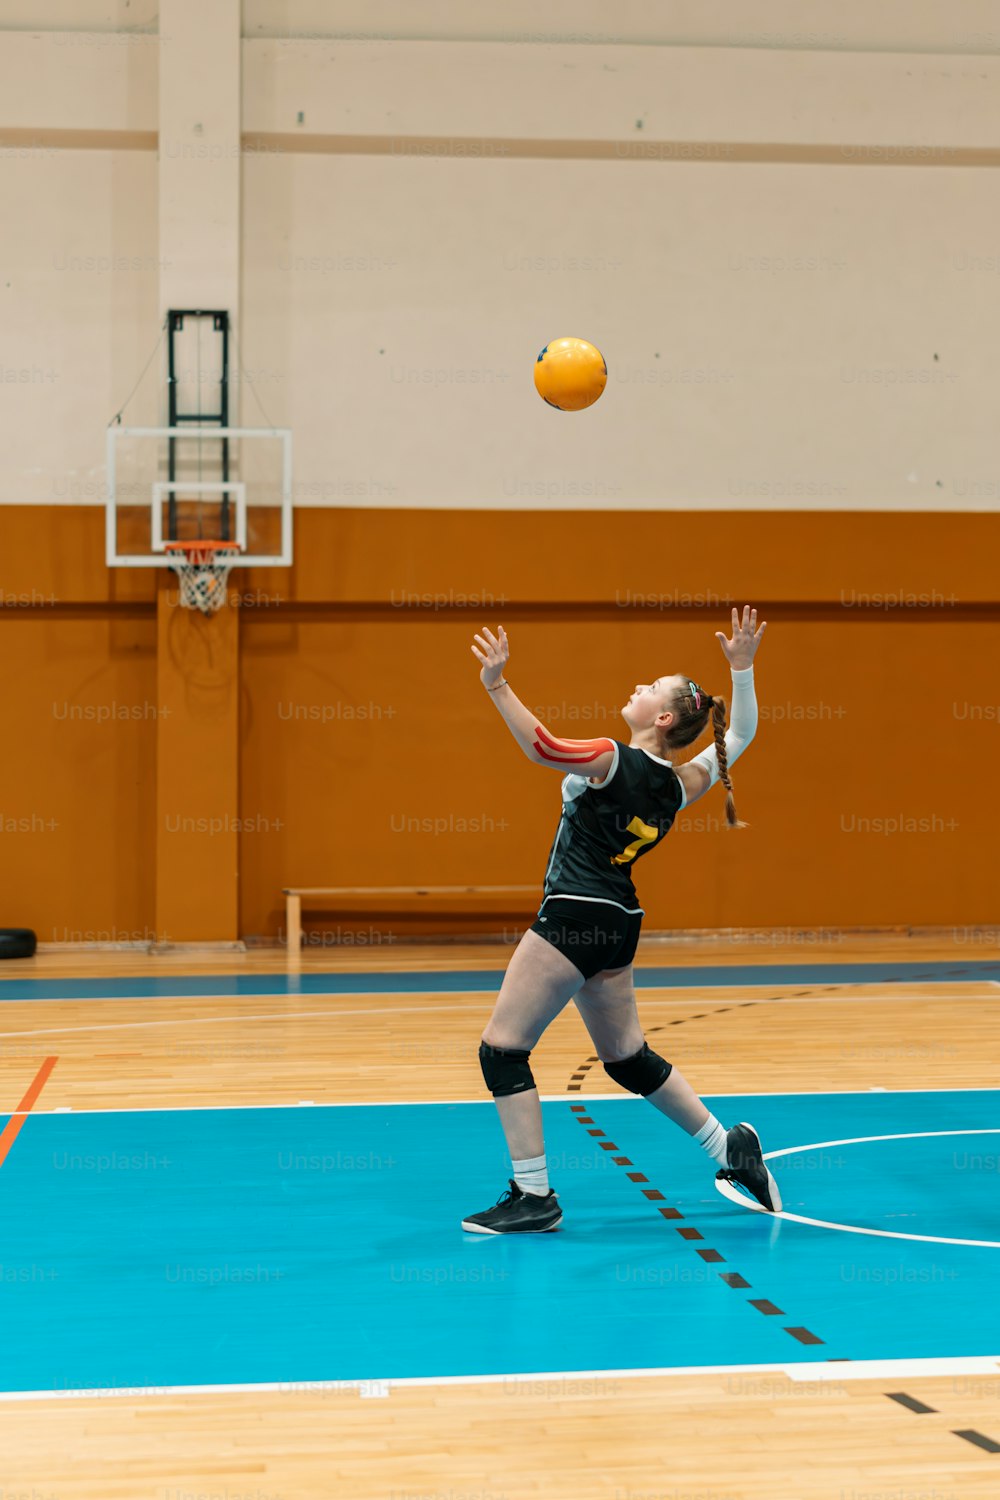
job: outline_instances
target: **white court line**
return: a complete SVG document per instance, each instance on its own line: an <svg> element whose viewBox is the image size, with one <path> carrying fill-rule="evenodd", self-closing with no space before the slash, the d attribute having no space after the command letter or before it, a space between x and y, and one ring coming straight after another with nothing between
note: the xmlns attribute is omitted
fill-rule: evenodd
<svg viewBox="0 0 1000 1500"><path fill-rule="evenodd" d="M780 1149L776 1151L765 1153L766 1159L809 1151L848 1145L889 1140L944 1137L954 1135L1000 1133L1000 1127L994 1128L959 1129L913 1132L841 1139L821 1142ZM922 1090L909 1090L905 1092L918 1093Z"/></svg>
<svg viewBox="0 0 1000 1500"><path fill-rule="evenodd" d="M54 1035L120 1029L147 1028L178 1025L241 1024L257 1021L379 1015L386 1014L413 1014L409 1007L388 1007L353 1011L338 1010L292 1013L286 1012L178 1018L112 1023L95 1023L83 1026L44 1028L0 1033L0 1039L33 1036ZM468 1005L422 1006L418 1014L469 1010L476 1008ZM191 997L160 997L168 1001ZM492 1002L483 1002L481 1008L487 1008ZM242 1000L246 997L222 997ZM204 999L221 997L198 997Z"/></svg>
<svg viewBox="0 0 1000 1500"><path fill-rule="evenodd" d="M353 1017L375 1015L418 1015L490 1008L494 1001L481 999L478 1003L454 1005L381 1007L355 1010L333 1009L328 1011L286 1012L208 1016L111 1023L97 1022L81 1026L42 1028L13 1031L0 1031L0 1040L27 1037L83 1033L116 1029L150 1028L176 1025L247 1024L257 1021ZM269 999L274 997L220 996L159 996L155 997L95 997L91 1000L61 1000L54 997L50 1003L99 1004L112 1000L131 998L137 1002L155 1000L167 1002L189 999L244 1002L248 999ZM830 995L829 996L775 997L756 1004L872 1004L872 996ZM691 1007L697 1000L647 997L639 990L636 1002L646 1009L657 1007ZM995 1003L991 996L951 996L952 1003ZM876 1003L914 1003L913 997L908 995L878 995ZM771 986L733 985L737 989L768 988ZM978 981L948 981L949 985L982 983ZM388 993L373 998L391 998ZM484 992L469 992L478 997Z"/></svg>
<svg viewBox="0 0 1000 1500"><path fill-rule="evenodd" d="M838 1090L823 1088L809 1090L741 1091L726 1091L706 1090L706 1096L713 1098L741 1098L745 1099L824 1096L869 1096L873 1092L892 1095L906 1094L978 1092L999 1093L1000 1088L993 1086L940 1086L936 1087L885 1089L874 1090L870 1088ZM573 1094L563 1093L556 1095L540 1095L544 1102L552 1101L608 1103L628 1103L633 1096L626 1094Z"/></svg>
<svg viewBox="0 0 1000 1500"><path fill-rule="evenodd" d="M792 1213L783 1209L776 1213L771 1213L724 1180L716 1179L715 1184L719 1192L730 1201L755 1212L767 1214L771 1219L779 1219L842 1232L920 1242L1000 1249L1000 1241L980 1240L960 1237L925 1235L909 1232L889 1231L821 1220ZM764 1153L764 1160L820 1149L891 1140L933 1138L988 1134L1000 1134L1000 1128L975 1128L901 1133L834 1140L797 1146Z"/></svg>
<svg viewBox="0 0 1000 1500"><path fill-rule="evenodd" d="M385 1395L398 1388L480 1385L501 1385L513 1389L523 1384L529 1388L544 1382L603 1381L665 1377L730 1376L783 1376L794 1383L817 1382L840 1384L858 1380L955 1376L1000 1376L1000 1356L978 1355L853 1361L804 1361L798 1364L746 1364L502 1373L408 1377L378 1377L324 1381L194 1384L147 1387L106 1387L25 1391L0 1391L0 1402L84 1399L175 1397L179 1395L215 1395L274 1392L287 1394L358 1391L360 1395Z"/></svg>
<svg viewBox="0 0 1000 1500"><path fill-rule="evenodd" d="M318 1110L329 1109L412 1107L493 1106L493 1100L489 1095L472 1098L365 1100L341 1101L195 1105L106 1106L92 1109L74 1106L31 1110L29 1116L135 1113L156 1113L265 1110L306 1108ZM761 1093L706 1091L706 1097L717 1099L731 1098L756 1099L871 1096L871 1089L830 1090L818 1089ZM630 1094L574 1094L561 1093L539 1095L542 1103L628 1104L636 1101ZM954 1088L945 1086L938 1088L878 1090L880 1094L891 1095L972 1092L999 1093L998 1089L985 1086ZM768 1158L810 1147L799 1147L766 1154ZM733 1200L744 1206L748 1202L741 1194ZM864 1139L890 1139L903 1137L873 1137ZM12 1115L29 1113L25 1111L10 1111ZM939 1134L956 1134L962 1132L948 1131Z"/></svg>
<svg viewBox="0 0 1000 1500"><path fill-rule="evenodd" d="M242 1002L285 998L380 999L408 996L414 1000L443 992L430 987L425 990L340 991L324 990L305 992L295 988L274 993L194 994L163 993L152 995L47 995L7 999L0 988L0 1015L4 1005L64 1003L79 1004L172 1001L223 1001ZM650 984L637 986L637 996L648 990L681 988L697 992L719 989L755 990L792 987L803 984L811 988L871 987L908 984L945 986L951 988L967 985L990 984L1000 986L1000 982L982 978L958 979L897 980L875 978L862 980L814 981L793 980L749 981L712 981L695 979L683 986ZM774 1003L821 1003L832 997L822 995L778 998ZM480 997L494 990L450 990L443 993ZM427 971L446 975L451 971ZM897 996L900 1001L913 997Z"/></svg>

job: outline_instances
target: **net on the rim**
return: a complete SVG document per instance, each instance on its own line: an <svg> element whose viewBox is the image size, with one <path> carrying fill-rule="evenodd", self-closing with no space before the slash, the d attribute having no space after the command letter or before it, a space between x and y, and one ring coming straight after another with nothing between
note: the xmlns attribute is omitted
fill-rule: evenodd
<svg viewBox="0 0 1000 1500"><path fill-rule="evenodd" d="M229 573L239 560L241 553L239 546L231 542L209 541L201 539L195 541L167 542L165 548L167 563L177 576L180 590L180 604L186 608L196 608L206 615L216 612L226 600Z"/></svg>

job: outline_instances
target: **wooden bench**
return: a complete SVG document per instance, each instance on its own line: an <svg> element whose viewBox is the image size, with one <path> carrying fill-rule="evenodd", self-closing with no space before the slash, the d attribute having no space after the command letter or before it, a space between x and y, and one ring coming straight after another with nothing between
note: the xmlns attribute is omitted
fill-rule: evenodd
<svg viewBox="0 0 1000 1500"><path fill-rule="evenodd" d="M286 944L289 951L298 951L302 941L302 907L305 899L307 906L319 907L321 902L312 898L335 898L334 909L356 909L357 898L366 898L366 904L381 898L402 898L416 901L417 909L425 903L429 906L451 898L472 898L487 898L488 902L502 901L512 897L530 896L540 903L541 891L539 885L513 885L457 886L409 886L284 888L286 903Z"/></svg>

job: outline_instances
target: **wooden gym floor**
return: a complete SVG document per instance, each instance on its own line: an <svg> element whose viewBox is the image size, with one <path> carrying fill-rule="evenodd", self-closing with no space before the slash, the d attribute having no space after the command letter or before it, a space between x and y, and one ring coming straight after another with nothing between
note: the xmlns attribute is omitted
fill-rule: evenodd
<svg viewBox="0 0 1000 1500"><path fill-rule="evenodd" d="M387 1389L286 1383L281 1390L131 1391L0 1399L0 1495L65 1500L319 1500L517 1500L530 1496L606 1500L997 1500L1000 1495L1000 1336L994 1358L888 1379L846 1365L729 1373L630 1374L628 1352L584 1375L391 1385ZM489 990L450 988L446 975L501 970L511 949L420 945L391 951L307 950L293 967L278 953L169 956L61 953L4 965L0 981L40 981L21 999L15 983L0 983L0 1110L12 1115L1 1144L0 1197L37 1114L196 1109L479 1100L483 1092L475 1049L492 1000ZM640 1013L649 1032L685 1022L661 1048L703 1094L835 1094L859 1091L995 1089L1000 1048L1000 985L989 979L748 984L745 966L997 962L996 933L981 941L943 936L829 935L826 941L744 937L644 943L637 968L733 967L735 982L639 989ZM591 1045L572 1006L549 1030L532 1061L543 1098L619 1096L600 1068L586 1068ZM212 990L222 976L287 978L286 993L225 995ZM321 976L361 972L384 975L372 992L330 994ZM393 974L442 975L441 990L394 990ZM94 993L70 998L58 993L74 980L94 980ZM459 1138L447 1171L470 1175ZM6 1307L25 1292L5 1275L0 1288ZM165 992L128 998L128 979L137 991L154 978ZM45 1326L43 1301L37 1337L58 1340L60 1330ZM996 1323L995 1297L981 1318Z"/></svg>

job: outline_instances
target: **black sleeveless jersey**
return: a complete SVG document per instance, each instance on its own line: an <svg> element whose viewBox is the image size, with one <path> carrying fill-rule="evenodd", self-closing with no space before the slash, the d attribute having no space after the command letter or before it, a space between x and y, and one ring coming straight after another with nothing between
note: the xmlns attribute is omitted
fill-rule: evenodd
<svg viewBox="0 0 1000 1500"><path fill-rule="evenodd" d="M562 813L550 854L543 887L545 896L570 895L613 903L629 911L641 911L631 875L632 866L665 836L685 802L684 787L672 765L648 752L615 741L615 756L607 778L599 785L592 785L585 775L569 774L562 781Z"/></svg>

